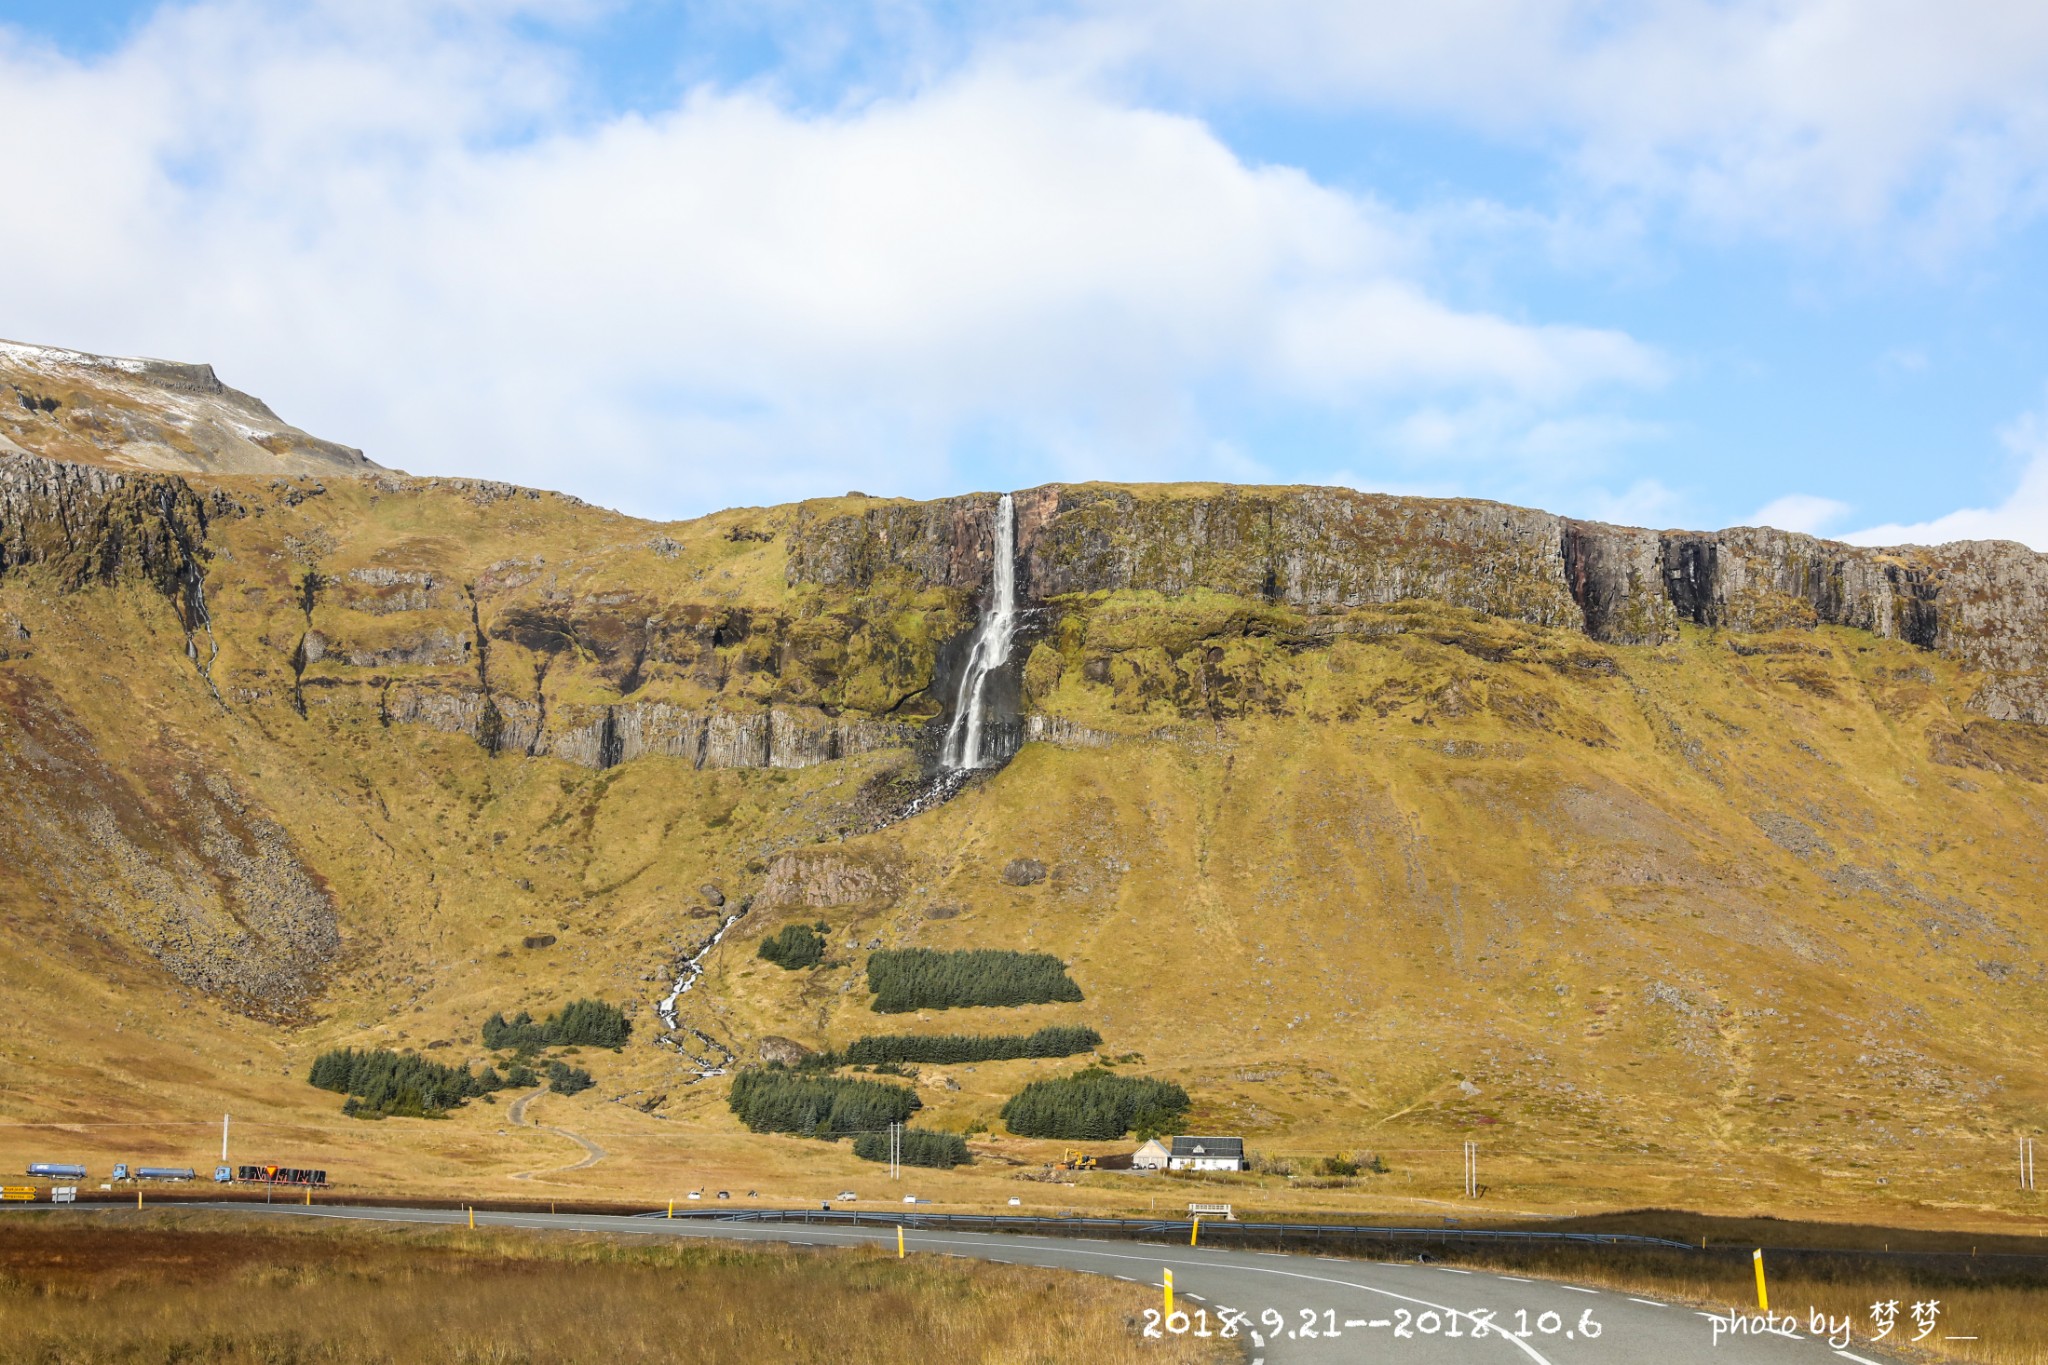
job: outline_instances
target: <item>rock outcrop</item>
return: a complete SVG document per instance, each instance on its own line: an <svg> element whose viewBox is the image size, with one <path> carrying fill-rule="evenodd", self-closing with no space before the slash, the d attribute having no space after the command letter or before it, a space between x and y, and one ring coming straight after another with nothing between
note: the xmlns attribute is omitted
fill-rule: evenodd
<svg viewBox="0 0 2048 1365"><path fill-rule="evenodd" d="M48 565L70 587L112 580L126 572L138 575L169 596L180 596L190 585L202 559L210 516L233 511L234 503L223 495L203 496L177 476L116 472L92 466L0 452L0 571L33 564Z"/></svg>
<svg viewBox="0 0 2048 1365"><path fill-rule="evenodd" d="M838 848L794 851L779 855L771 862L757 903L764 908L830 909L835 908L878 908L893 904L901 889L902 869L888 852L869 849L856 851Z"/></svg>
<svg viewBox="0 0 2048 1365"><path fill-rule="evenodd" d="M662 702L564 706L544 713L537 703L466 689L407 683L390 688L385 702L387 721L418 725L467 736L492 752L550 756L588 768L606 769L650 754L685 759L698 768L800 768L913 743L916 727L866 719L834 718L809 708L769 707L752 713L685 709Z"/></svg>
<svg viewBox="0 0 2048 1365"><path fill-rule="evenodd" d="M2048 557L2010 542L1959 542L1936 547L1864 548L1763 527L1706 533L1618 527L1485 502L1402 498L1325 488L1116 488L1052 485L1016 494L1020 593L1040 603L1073 594L1126 589L1179 593L1201 588L1313 610L1427 599L1538 625L1575 627L1605 644L1659 644L1688 624L1748 632L1825 625L1846 626L1948 655L1985 674L1973 706L1991 717L2048 722ZM797 510L786 569L790 583L860 589L891 579L976 593L987 580L995 496L973 495L927 503L869 501L855 510Z"/></svg>

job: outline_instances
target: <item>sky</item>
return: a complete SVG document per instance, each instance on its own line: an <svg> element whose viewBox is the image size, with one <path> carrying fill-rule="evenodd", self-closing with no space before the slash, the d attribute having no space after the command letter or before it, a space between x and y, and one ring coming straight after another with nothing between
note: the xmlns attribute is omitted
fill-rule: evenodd
<svg viewBox="0 0 2048 1365"><path fill-rule="evenodd" d="M0 243L0 336L93 351L203 361L298 425L408 472L507 478L660 519L850 490L918 497L1088 479L1340 484L1372 491L1489 498L1629 524L1702 528L1761 523L1873 544L1999 537L2048 548L2048 6L1999 0L1433 0L1013 0L999 4L782 0L0 0L0 120L10 131Z"/></svg>

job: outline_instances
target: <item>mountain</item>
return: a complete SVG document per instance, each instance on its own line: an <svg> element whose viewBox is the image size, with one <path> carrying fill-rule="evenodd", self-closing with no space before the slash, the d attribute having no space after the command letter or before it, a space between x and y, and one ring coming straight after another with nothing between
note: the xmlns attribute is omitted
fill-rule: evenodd
<svg viewBox="0 0 2048 1365"><path fill-rule="evenodd" d="M715 1179L813 1196L864 1168L838 1147L743 1133L713 1070L890 1031L1023 1032L1051 1022L1094 1025L1119 1068L1185 1083L1199 1130L1241 1133L1268 1156L1380 1151L1392 1168L1362 1198L1451 1198L1461 1142L1483 1141L1487 1182L1521 1208L1637 1201L1994 1218L2014 1210L2008 1141L2041 1121L2048 780L2048 559L2010 543L1868 550L1773 530L1645 532L1477 501L1392 498L1324 488L1050 485L1013 495L1020 632L995 689L1004 766L933 790L933 767L992 567L996 494L920 502L853 495L655 525L554 494L481 480L117 469L24 453L0 455L0 886L10 1019L0 1035L0 1119L213 1122L230 1107L273 1152L404 1185L503 1191L563 1145L475 1103L445 1123L355 1124L303 1077L325 1047L384 1045L475 1061L484 1017L590 994L631 1003L637 1032L624 1053L586 1057L599 1088L549 1105L609 1153L550 1186L649 1197ZM874 1015L861 971L873 950L903 946L1012 948L1060 955L1083 1003ZM1020 1061L921 1069L925 1125L988 1125L1021 1082L1076 1063ZM996 1200L1042 1144L1000 1140L968 1172L925 1177L942 1199ZM826 961L792 973L755 957L765 935L824 921ZM666 1029L654 1007L730 914L740 910ZM120 1160L135 1135L95 1127L61 1134L64 1148ZM61 1141L31 1130L0 1161ZM1298 1202L1362 1197L1296 1186Z"/></svg>
<svg viewBox="0 0 2048 1365"><path fill-rule="evenodd" d="M124 469L166 470L205 474L360 474L377 469L360 451L318 439L282 421L260 400L222 384L210 365L102 356L58 348L0 341L0 453L35 452L52 458Z"/></svg>

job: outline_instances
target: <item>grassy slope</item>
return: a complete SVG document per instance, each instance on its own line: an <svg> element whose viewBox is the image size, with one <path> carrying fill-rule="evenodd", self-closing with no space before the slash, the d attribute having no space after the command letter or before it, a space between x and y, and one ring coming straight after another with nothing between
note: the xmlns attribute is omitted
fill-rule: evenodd
<svg viewBox="0 0 2048 1365"><path fill-rule="evenodd" d="M286 828L337 904L345 948L310 1022L285 1029L244 1019L169 981L116 919L72 916L80 871L18 859L0 870L11 1013L0 1034L4 1118L244 1120L239 1150L430 1188L660 1196L703 1184L809 1199L873 1176L842 1150L740 1133L715 1082L694 1086L645 1027L669 962L712 923L689 915L704 880L750 895L776 853L793 847L878 868L895 890L854 905L757 910L715 955L688 1017L739 1046L773 1033L818 1045L891 1028L1007 1030L1082 1021L1198 1095L1195 1126L1245 1132L1266 1153L1384 1152L1392 1177L1289 1195L1260 1177L1237 1200L1352 1206L1455 1196L1458 1143L1482 1139L1494 1205L1567 1208L1646 1199L1739 1210L1778 1201L1904 1218L2021 1212L2005 1173L2007 1139L2041 1114L2040 840L2048 825L2048 745L2024 726L1997 729L2003 772L1932 763L1929 735L1960 731L1969 683L1938 658L1842 630L1737 639L1698 631L1663 649L1611 648L1442 608L1350 613L1334 644L1293 649L1302 621L1226 599L1122 594L1075 602L1032 672L1039 708L1119 739L1107 747L1030 746L1007 770L919 820L839 842L860 785L898 761L886 754L794 772L708 771L653 757L602 774L546 759L491 758L465 737L377 721L378 680L462 686L475 664L309 667L308 720L291 710L291 653L307 627L296 586L308 567L345 586L353 568L433 568L439 602L395 617L350 607L345 587L314 607L314 625L337 638L465 626L474 582L484 622L518 605L619 596L791 613L848 607L782 586L783 541L728 540L730 529L787 526L786 508L658 528L571 503L329 479L327 494L292 505L268 482L229 484L260 515L224 522L208 584L222 650L210 700L162 603L127 587L59 598L31 571L0 578L0 606L32 627L32 656L0 665L45 734L64 716L99 784L185 844L173 776L214 771ZM445 1123L350 1124L299 1079L315 1052L338 1043L422 1046L461 1061L489 1009L546 1006L584 992L640 1001L640 1036L621 1056L586 1057L600 1088L534 1108L612 1153L585 1171L510 1180L578 1160L580 1150L478 1103ZM1087 1004L882 1019L866 1011L859 964L872 943L1044 948L1071 960ZM1172 1204L1181 1185L1097 1176L1070 1190L1011 1180L1055 1144L1002 1142L970 1173L919 1176L920 1193L961 1202ZM199 1129L0 1135L0 1166L46 1155L207 1157ZM984 1123L1022 1080L1069 1064L1017 1062L926 1070L927 1123ZM757 940L794 917L833 924L827 964L791 975L753 957ZM553 706L618 695L596 650L554 664L545 682ZM797 683L756 672L723 683L725 704L753 704ZM493 684L516 693L532 662L511 644L492 649ZM682 674L651 678L653 694L700 706L717 689ZM1037 887L1002 883L1003 863L1028 854L1052 868Z"/></svg>

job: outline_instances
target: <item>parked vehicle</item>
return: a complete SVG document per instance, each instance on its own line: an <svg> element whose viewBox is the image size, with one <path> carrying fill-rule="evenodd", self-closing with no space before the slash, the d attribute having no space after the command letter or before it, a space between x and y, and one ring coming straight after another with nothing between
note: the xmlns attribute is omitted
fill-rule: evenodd
<svg viewBox="0 0 2048 1365"><path fill-rule="evenodd" d="M271 1164L267 1165L242 1165L237 1167L234 1178L236 1183L325 1188L328 1183L326 1171L306 1168L291 1168Z"/></svg>
<svg viewBox="0 0 2048 1365"><path fill-rule="evenodd" d="M192 1168L150 1167L145 1166L134 1169L132 1178L140 1180L185 1181L196 1179L198 1173Z"/></svg>
<svg viewBox="0 0 2048 1365"><path fill-rule="evenodd" d="M128 1165L124 1163L118 1163L113 1166L110 1179L116 1182L126 1181L130 1178Z"/></svg>
<svg viewBox="0 0 2048 1365"><path fill-rule="evenodd" d="M86 1179L89 1171L83 1165L67 1163L38 1163L29 1164L26 1174L32 1177L42 1177L58 1179Z"/></svg>
<svg viewBox="0 0 2048 1365"><path fill-rule="evenodd" d="M234 1178L232 1169L226 1165L217 1165L214 1171L213 1180L217 1183L225 1184L231 1183Z"/></svg>

